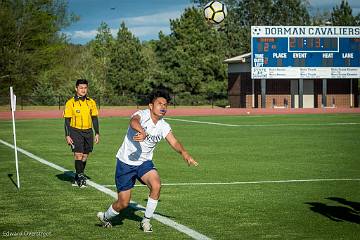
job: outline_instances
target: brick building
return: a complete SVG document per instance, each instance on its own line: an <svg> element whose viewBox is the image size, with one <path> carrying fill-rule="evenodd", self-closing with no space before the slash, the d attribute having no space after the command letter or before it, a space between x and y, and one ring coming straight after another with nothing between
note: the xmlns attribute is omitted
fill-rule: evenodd
<svg viewBox="0 0 360 240"><path fill-rule="evenodd" d="M343 108L359 107L358 79L251 79L251 53L247 53L236 57L224 60L228 65L228 92L230 107L237 108L309 108L334 107Z"/></svg>

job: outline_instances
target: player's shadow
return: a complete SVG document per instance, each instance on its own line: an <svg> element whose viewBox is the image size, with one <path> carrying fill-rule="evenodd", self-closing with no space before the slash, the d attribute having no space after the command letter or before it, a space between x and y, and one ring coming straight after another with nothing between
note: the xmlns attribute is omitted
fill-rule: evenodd
<svg viewBox="0 0 360 240"><path fill-rule="evenodd" d="M174 219L174 217L169 215L162 214L158 212L153 212L156 214L167 218ZM145 210L144 208L138 208L138 210L146 211ZM146 206L146 204L148 200L149 199L144 199L145 204ZM158 201L160 204L161 200L161 199L159 199Z"/></svg>
<svg viewBox="0 0 360 240"><path fill-rule="evenodd" d="M111 219L112 226L123 225L123 221L126 219L140 223L142 219L143 218L135 214L137 212L144 209L134 207L136 206L131 204L130 204L128 205L130 206L125 209L120 211L120 213L115 217ZM99 222L98 224L94 224L97 226L102 227L102 226Z"/></svg>
<svg viewBox="0 0 360 240"><path fill-rule="evenodd" d="M136 214L136 213L141 211L145 211L145 209L141 207L139 207L134 203L130 203L128 207L125 209L120 211L119 215L118 215L112 219L111 220L112 226L122 225L124 220L126 219L131 220L137 222L141 222L143 218L137 215ZM169 218L173 218L173 217L165 215L155 212L158 215ZM99 222L98 224L94 224L97 226L102 226ZM143 215L143 213L140 213L140 215Z"/></svg>
<svg viewBox="0 0 360 240"><path fill-rule="evenodd" d="M72 182L74 181L75 173L71 171L65 171L64 173L58 174L56 176L59 180L63 181ZM87 179L92 179L89 176L85 175Z"/></svg>
<svg viewBox="0 0 360 240"><path fill-rule="evenodd" d="M314 212L318 213L328 218L333 221L338 222L350 222L358 224L360 224L360 214L359 212L354 210L354 209L347 206L336 206L328 205L324 203L316 202L306 202L306 204L310 205L310 209Z"/></svg>
<svg viewBox="0 0 360 240"><path fill-rule="evenodd" d="M143 211L144 213L145 209L145 208L140 207L136 206L138 205L134 203L130 203L129 206L139 211ZM159 213L160 212L154 212L155 214L168 218L173 218L175 217L171 216ZM159 198L159 202L161 201ZM147 199L144 200L147 201Z"/></svg>
<svg viewBox="0 0 360 240"><path fill-rule="evenodd" d="M352 208L352 209L360 214L360 203L351 201L349 201L343 198L334 197L331 197L327 198L327 199L335 201L344 205L346 205Z"/></svg>

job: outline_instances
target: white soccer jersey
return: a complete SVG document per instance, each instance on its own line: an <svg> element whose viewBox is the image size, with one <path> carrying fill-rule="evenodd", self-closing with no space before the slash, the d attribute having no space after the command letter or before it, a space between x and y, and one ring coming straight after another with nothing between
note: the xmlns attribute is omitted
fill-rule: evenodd
<svg viewBox="0 0 360 240"><path fill-rule="evenodd" d="M122 144L117 153L116 156L119 160L129 165L141 165L145 161L152 160L154 150L157 143L166 137L171 130L170 126L165 120L161 118L155 125L152 120L150 114L150 109L140 110L134 113L132 116L139 115L140 117L140 123L142 127L145 131L147 135L146 139L141 142L137 142L132 139L137 133L130 125L128 128L127 133Z"/></svg>

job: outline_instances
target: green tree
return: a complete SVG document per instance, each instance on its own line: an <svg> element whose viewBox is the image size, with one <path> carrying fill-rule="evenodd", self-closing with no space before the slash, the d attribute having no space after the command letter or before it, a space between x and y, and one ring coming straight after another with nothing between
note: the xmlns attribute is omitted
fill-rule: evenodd
<svg viewBox="0 0 360 240"><path fill-rule="evenodd" d="M168 37L161 33L159 35L159 40L156 46L156 52L158 60L163 68L161 72L163 79L159 82L176 94L184 93L193 94L209 94L215 91L225 91L226 87L226 69L223 63L224 55L224 45L219 33L205 22L201 10L194 8L188 8L179 19L170 20L171 33Z"/></svg>
<svg viewBox="0 0 360 240"><path fill-rule="evenodd" d="M147 72L145 80L143 84L143 89L144 89L143 93L146 93L156 88L166 87L166 82L161 82L161 80L165 79L163 69L159 62L158 60L157 62L156 48L158 40L150 40L152 41L143 42L142 45L142 54L144 58L145 64L145 66L147 66L146 72Z"/></svg>
<svg viewBox="0 0 360 240"><path fill-rule="evenodd" d="M340 6L336 6L334 7L332 12L331 13L330 21L332 25L337 26L359 26L360 24L360 14L353 16L352 9L351 7L346 0L342 0ZM360 79L358 79L358 86L360 92Z"/></svg>
<svg viewBox="0 0 360 240"><path fill-rule="evenodd" d="M107 82L115 95L121 96L145 93L146 89L146 71L148 68L142 51L142 46L138 38L133 35L126 26L124 22L122 22L110 56L110 67L107 76Z"/></svg>
<svg viewBox="0 0 360 240"><path fill-rule="evenodd" d="M227 7L229 13L224 22L223 33L227 51L226 56L230 57L246 53L251 51L250 38L251 34L250 30L251 26L260 25L309 25L311 22L310 16L307 9L308 9L307 1L303 0L223 0ZM193 0L201 9L209 1L205 0Z"/></svg>
<svg viewBox="0 0 360 240"><path fill-rule="evenodd" d="M115 41L111 33L111 30L108 25L104 22L102 22L97 30L97 34L94 40L90 41L85 51L82 55L83 63L83 67L80 66L81 72L80 74L85 78L89 78L92 83L92 90L93 94L100 96L104 96L108 93L106 81L107 75L110 68L110 61L111 53L114 47Z"/></svg>
<svg viewBox="0 0 360 240"><path fill-rule="evenodd" d="M310 24L316 26L320 26L329 25L330 23L330 17L331 15L329 11L321 11L318 9L315 14L311 17L312 24Z"/></svg>
<svg viewBox="0 0 360 240"><path fill-rule="evenodd" d="M58 33L62 27L66 26L77 18L73 15L68 14L66 1L60 0L35 0L31 1L25 0L2 0L0 4L0 53L1 57L0 78L1 91L2 95L8 91L8 86L12 85L18 94L27 94L35 87L37 78L41 72L46 70L58 63L55 57L64 46L65 39Z"/></svg>
<svg viewBox="0 0 360 240"><path fill-rule="evenodd" d="M340 6L335 6L332 11L330 21L332 25L337 26L359 26L360 24L360 14L353 16L352 11L352 9L347 0L342 0Z"/></svg>
<svg viewBox="0 0 360 240"><path fill-rule="evenodd" d="M108 25L104 22L102 22L97 30L97 34L94 40L92 40L89 44L92 53L94 57L95 57L101 61L103 65L107 65L109 61L109 57L112 49L114 45L114 41L115 41L111 33L111 30Z"/></svg>
<svg viewBox="0 0 360 240"><path fill-rule="evenodd" d="M59 51L54 57L58 61L52 67L47 69L40 72L35 80L35 85L32 90L30 95L35 101L32 103L38 103L38 104L58 102L60 97L61 103L65 104L65 100L74 94L74 87L76 79L84 77L82 73L83 69L88 65L84 63L84 59L83 55L87 52L85 46L76 45L68 44L63 47L61 52ZM90 90L92 94L93 88L91 85ZM93 85L91 80L89 84ZM87 64L89 61L86 59Z"/></svg>
<svg viewBox="0 0 360 240"><path fill-rule="evenodd" d="M260 25L308 25L310 24L310 16L307 9L306 1L302 0L241 0L238 7L234 9L236 18L229 18L228 21L233 21L241 26L240 31L238 32L229 32L228 39L233 34L237 34L241 36L240 42L243 42L243 47L246 47L242 53L250 52L250 42L251 34L250 30L251 26Z"/></svg>

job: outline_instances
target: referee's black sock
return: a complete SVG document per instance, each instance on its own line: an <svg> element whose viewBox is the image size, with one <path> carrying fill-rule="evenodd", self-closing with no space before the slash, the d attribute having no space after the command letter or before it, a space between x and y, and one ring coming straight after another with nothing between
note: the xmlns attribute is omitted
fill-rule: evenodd
<svg viewBox="0 0 360 240"><path fill-rule="evenodd" d="M82 167L83 171L84 172L86 165L87 161L82 161L83 169Z"/></svg>
<svg viewBox="0 0 360 240"><path fill-rule="evenodd" d="M82 167L83 165L81 160L75 160L75 168L76 172L75 179L76 180L78 179L78 175L82 173L83 173L83 169Z"/></svg>

